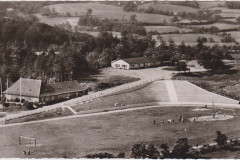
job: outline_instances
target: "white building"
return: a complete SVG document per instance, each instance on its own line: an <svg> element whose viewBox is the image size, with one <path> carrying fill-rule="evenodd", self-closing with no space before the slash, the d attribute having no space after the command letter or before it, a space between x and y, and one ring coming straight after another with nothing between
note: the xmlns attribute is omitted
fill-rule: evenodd
<svg viewBox="0 0 240 160"><path fill-rule="evenodd" d="M116 69L127 69L125 70L133 69L146 68L151 67L158 66L162 63L161 62L156 60L152 58L144 57L138 57L136 58L132 58L116 60L111 62L111 66Z"/></svg>

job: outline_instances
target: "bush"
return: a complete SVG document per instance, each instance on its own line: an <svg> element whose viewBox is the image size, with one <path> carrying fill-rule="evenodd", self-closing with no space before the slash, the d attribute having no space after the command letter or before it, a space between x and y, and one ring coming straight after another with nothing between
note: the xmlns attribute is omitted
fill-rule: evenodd
<svg viewBox="0 0 240 160"><path fill-rule="evenodd" d="M4 96L3 95L1 99L1 103L4 107L6 103L6 97Z"/></svg>
<svg viewBox="0 0 240 160"><path fill-rule="evenodd" d="M188 155L189 149L192 147L188 145L188 139L186 138L180 138L177 142L175 146L174 145L173 154L174 158L186 158L190 155Z"/></svg>
<svg viewBox="0 0 240 160"><path fill-rule="evenodd" d="M86 155L85 158L92 158L90 159L95 158L101 158L99 159L108 158L116 158L113 154L105 152L103 153L97 153Z"/></svg>
<svg viewBox="0 0 240 160"><path fill-rule="evenodd" d="M28 109L30 110L34 109L33 104L32 102L25 101L23 105Z"/></svg>
<svg viewBox="0 0 240 160"><path fill-rule="evenodd" d="M142 143L143 144L137 144L133 145L132 149L131 150L131 158L142 159L148 158L151 159L156 159L160 158L160 154L156 147L155 146L150 144L151 145L146 145Z"/></svg>

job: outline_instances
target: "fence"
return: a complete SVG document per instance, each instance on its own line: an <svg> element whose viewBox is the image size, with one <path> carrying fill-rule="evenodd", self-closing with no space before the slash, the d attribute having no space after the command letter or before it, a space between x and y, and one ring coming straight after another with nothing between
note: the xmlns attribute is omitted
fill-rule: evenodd
<svg viewBox="0 0 240 160"><path fill-rule="evenodd" d="M9 120L27 116L40 113L43 112L47 112L51 110L59 108L63 108L67 106L71 106L77 104L86 102L97 98L106 96L112 94L128 89L132 88L148 83L153 82L157 80L164 79L155 77L153 78L152 78L141 80L134 82L125 84L111 88L107 89L103 91L99 91L88 95L84 95L84 96L68 100L69 101L62 102L60 103L47 106L45 106L42 108L30 111L26 111L22 113L15 115L11 115L6 117L5 120L7 121Z"/></svg>

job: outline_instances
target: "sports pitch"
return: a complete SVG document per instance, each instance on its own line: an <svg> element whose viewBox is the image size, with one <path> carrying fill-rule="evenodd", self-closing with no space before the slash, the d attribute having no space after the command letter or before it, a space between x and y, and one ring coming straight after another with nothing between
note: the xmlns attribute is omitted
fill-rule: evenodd
<svg viewBox="0 0 240 160"><path fill-rule="evenodd" d="M193 107L162 107L115 113L93 116L61 120L19 125L0 128L0 136L2 137L0 145L0 158L13 158L17 157L22 158L62 158L64 154L72 158L82 157L88 154L98 152L109 152L115 154L121 152L125 152L127 158L130 156L130 150L133 144L142 142L155 145L159 148L162 143L168 143L169 147L173 147L178 138L188 137L190 145L205 144L213 141L217 130L219 130L230 138L236 138L240 137L240 133L239 120L240 110L231 110L223 109L220 111L232 116L235 111L236 117L228 120L218 121L211 121L206 123L200 122L193 123L187 119L198 116L211 116L217 109L193 111ZM33 137L37 139L37 146L35 149L33 146L19 145L18 140L19 136ZM186 122L182 123L178 122L179 115L183 116ZM166 121L171 118L175 120L175 124L167 124ZM31 155L24 155L22 151L31 149ZM153 123L154 119L156 122L155 126ZM163 119L165 122L163 125Z"/></svg>

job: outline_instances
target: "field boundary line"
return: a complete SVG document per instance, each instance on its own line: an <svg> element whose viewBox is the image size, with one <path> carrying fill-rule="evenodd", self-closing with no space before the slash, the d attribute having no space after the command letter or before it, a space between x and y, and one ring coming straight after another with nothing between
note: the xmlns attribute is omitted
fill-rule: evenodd
<svg viewBox="0 0 240 160"><path fill-rule="evenodd" d="M78 114L69 106L65 106L65 108L68 108L74 115Z"/></svg>
<svg viewBox="0 0 240 160"><path fill-rule="evenodd" d="M167 89L169 98L171 102L178 102L178 98L175 88L173 80L165 80L165 85Z"/></svg>

